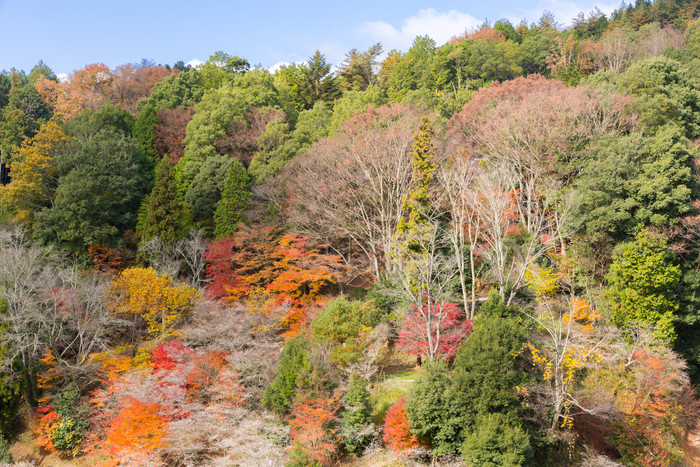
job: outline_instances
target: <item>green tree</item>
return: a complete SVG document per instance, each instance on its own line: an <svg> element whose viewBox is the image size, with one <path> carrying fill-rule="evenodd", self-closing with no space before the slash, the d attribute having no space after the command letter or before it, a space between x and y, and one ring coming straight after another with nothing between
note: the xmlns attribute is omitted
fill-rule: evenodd
<svg viewBox="0 0 700 467"><path fill-rule="evenodd" d="M285 342L278 364L278 371L272 383L266 389L261 402L264 407L281 415L285 415L290 412L293 399L298 386L302 385L302 380L311 370L311 364L309 358L310 343L301 337L297 336Z"/></svg>
<svg viewBox="0 0 700 467"><path fill-rule="evenodd" d="M666 125L673 123L683 128L686 137L693 139L700 136L700 91L692 81L687 71L678 61L663 57L656 57L633 64L618 80L618 85L626 92L636 97L635 108L639 113L648 133L653 134Z"/></svg>
<svg viewBox="0 0 700 467"><path fill-rule="evenodd" d="M204 92L198 70L193 69L188 71L168 76L154 86L153 91L149 97L140 101L138 105L138 111L150 106L154 107L158 110L163 110L172 109L178 107L188 107L197 103L201 100Z"/></svg>
<svg viewBox="0 0 700 467"><path fill-rule="evenodd" d="M367 337L373 326L377 324L377 311L373 302L364 302L357 300L348 300L342 296L329 302L325 309L319 313L312 323L312 334L316 342L332 344L333 348L330 355L335 362L341 365L354 362L359 362L363 356L361 352L367 343Z"/></svg>
<svg viewBox="0 0 700 467"><path fill-rule="evenodd" d="M369 393L365 381L358 377L353 376L350 381L347 391L343 399L343 404L344 408L340 423L341 432L347 452L356 452L369 442L373 434L371 429L371 407L369 399Z"/></svg>
<svg viewBox="0 0 700 467"><path fill-rule="evenodd" d="M692 196L698 187L691 166L698 153L682 135L678 128L669 125L651 138L636 133L623 137L607 137L600 142L598 153L585 168L577 183L581 194L580 210L588 231L593 234L607 233L621 239L633 234L646 225L659 227L675 225L682 216L689 213Z"/></svg>
<svg viewBox="0 0 700 467"><path fill-rule="evenodd" d="M515 387L524 383L527 377L526 373L518 367L514 354L519 352L525 340L523 330L514 319L500 316L496 313L486 315L482 312L469 337L460 347L455 358L451 385L445 396L448 414L438 436L441 452L456 453L469 431L474 428L480 417L490 413L499 413L507 415L510 419L517 420L521 404L516 393Z"/></svg>
<svg viewBox="0 0 700 467"><path fill-rule="evenodd" d="M218 203L214 214L215 236L219 239L232 235L237 229L242 219L244 213L249 206L251 180L245 168L238 160L234 160L233 164L229 169L225 183L221 193L221 198Z"/></svg>
<svg viewBox="0 0 700 467"><path fill-rule="evenodd" d="M614 253L609 273L606 277L608 284L603 296L614 323L621 327L633 322L649 325L653 327L655 337L672 342L676 336L674 328L675 313L679 310L679 298L676 293L681 277L680 267L675 264L675 256L661 237L644 230L638 234L634 241L619 245Z"/></svg>
<svg viewBox="0 0 700 467"><path fill-rule="evenodd" d="M136 231L141 235L142 241L147 241L155 237L167 244L172 244L186 236L190 226L190 213L177 189L175 177L175 170L169 158L163 156L156 169L155 184L153 190L144 201Z"/></svg>
<svg viewBox="0 0 700 467"><path fill-rule="evenodd" d="M469 465L488 467L516 467L527 465L532 455L532 450L529 434L519 426L514 424L508 417L500 413L483 415L477 422L473 431L467 436L461 449L462 455Z"/></svg>
<svg viewBox="0 0 700 467"><path fill-rule="evenodd" d="M207 230L213 233L214 225L214 213L221 196L229 170L237 160L227 155L215 155L204 162L199 171L192 181L191 185L185 194L184 198L192 213L193 221Z"/></svg>
<svg viewBox="0 0 700 467"><path fill-rule="evenodd" d="M443 454L438 436L448 418L447 403L448 390L450 386L447 364L439 360L433 360L423 365L422 371L410 389L408 399L407 413L412 434L425 441L435 448L437 455Z"/></svg>
<svg viewBox="0 0 700 467"><path fill-rule="evenodd" d="M146 106L140 113L134 124L133 131L133 137L139 144L150 165L155 166L158 157L155 146L156 132L156 127L160 122L157 113L156 108L152 106Z"/></svg>
<svg viewBox="0 0 700 467"><path fill-rule="evenodd" d="M85 252L88 246L102 244L114 247L123 245L123 233L135 227L139 207L150 186L150 177L146 175L145 159L138 144L130 138L111 131L103 131L76 143L68 152L55 156L63 174L58 180L58 185L53 205L38 212L36 216L35 232L43 242L53 242L73 252Z"/></svg>
<svg viewBox="0 0 700 467"><path fill-rule="evenodd" d="M347 53L345 59L338 67L338 71L340 86L343 91L363 91L374 82L375 74L375 69L377 65L377 57L382 54L383 50L381 44L377 43L364 52L358 52L355 48Z"/></svg>
<svg viewBox="0 0 700 467"><path fill-rule="evenodd" d="M240 74L246 73L250 68L250 63L246 60L236 56L232 56L222 51L218 51L213 55L211 55L207 61L199 67L200 79L204 89L218 89L224 84L232 82Z"/></svg>

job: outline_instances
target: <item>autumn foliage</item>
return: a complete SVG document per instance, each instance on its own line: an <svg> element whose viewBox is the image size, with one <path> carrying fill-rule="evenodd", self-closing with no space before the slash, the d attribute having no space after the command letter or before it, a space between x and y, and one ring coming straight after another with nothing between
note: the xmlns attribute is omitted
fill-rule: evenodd
<svg viewBox="0 0 700 467"><path fill-rule="evenodd" d="M412 306L410 312L405 315L397 344L400 348L415 355L431 356L431 348L436 349L436 356L443 359L450 361L455 357L458 346L470 333L473 327L471 320L466 320L464 311L459 308L457 304L449 302L436 303L432 302L424 305L423 309Z"/></svg>
<svg viewBox="0 0 700 467"><path fill-rule="evenodd" d="M405 397L402 396L387 412L385 418L383 439L386 444L387 448L397 453L400 453L414 449L420 446L418 439L411 434L407 412L405 408Z"/></svg>
<svg viewBox="0 0 700 467"><path fill-rule="evenodd" d="M147 332L154 337L165 339L176 334L176 325L187 317L199 295L198 291L186 284L175 284L172 278L166 275L159 275L153 268L130 268L123 271L113 283L111 294L114 311L120 315L141 319L145 323Z"/></svg>
<svg viewBox="0 0 700 467"><path fill-rule="evenodd" d="M336 413L339 408L339 402L334 399L321 399L308 400L298 407L286 418L290 425L290 433L293 445L293 456L297 459L306 459L310 463L318 463L322 465L328 465L337 451L340 438L335 427L337 420Z"/></svg>

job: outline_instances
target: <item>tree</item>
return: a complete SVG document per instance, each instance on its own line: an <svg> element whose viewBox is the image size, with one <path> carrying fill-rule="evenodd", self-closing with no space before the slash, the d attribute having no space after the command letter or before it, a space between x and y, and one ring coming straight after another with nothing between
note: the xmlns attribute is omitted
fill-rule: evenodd
<svg viewBox="0 0 700 467"><path fill-rule="evenodd" d="M97 244L119 246L123 241L123 233L136 225L138 207L147 191L149 180L144 171L144 159L136 142L115 132L103 131L78 142L73 151L61 154L59 165L66 168L66 172L59 178L54 202L36 214L37 223L35 228L39 238L46 242L55 242L63 247L76 252L86 251L89 246Z"/></svg>
<svg viewBox="0 0 700 467"><path fill-rule="evenodd" d="M478 421L474 429L466 438L461 448L462 457L470 464L488 467L509 466L513 467L527 465L532 455L532 449L529 434L519 426L515 425L508 417L500 413L483 415Z"/></svg>
<svg viewBox="0 0 700 467"><path fill-rule="evenodd" d="M293 159L285 169L289 173L295 219L308 234L335 247L347 243L354 245L360 258L346 257L345 261L350 264L365 263L377 278L382 271L394 271L397 266L386 254L392 247L397 226L403 215L402 205L405 194L409 191L411 176L410 146L420 118L416 112L403 106L393 105L358 114L342 125L333 138L322 139L307 152ZM317 185L317 173L334 174L322 188Z"/></svg>
<svg viewBox="0 0 700 467"><path fill-rule="evenodd" d="M397 344L404 351L431 359L441 358L450 361L454 358L459 345L470 333L472 328L471 321L464 319L464 313L456 304L447 302L435 303L437 302L428 303L430 298L424 300L422 309L418 309L416 305L412 303L410 312L404 316Z"/></svg>
<svg viewBox="0 0 700 467"><path fill-rule="evenodd" d="M291 406L297 387L301 385L304 374L310 370L311 366L308 355L309 347L309 342L299 336L286 341L282 350L282 353L278 362L278 370L274 380L271 385L267 387L261 402L264 407L269 410L274 411L281 415L289 414Z"/></svg>
<svg viewBox="0 0 700 467"><path fill-rule="evenodd" d="M134 124L133 131L133 138L139 143L144 154L151 165L155 166L158 159L155 142L156 138L156 128L161 123L158 117L156 109L150 106L144 108L140 113Z"/></svg>
<svg viewBox="0 0 700 467"><path fill-rule="evenodd" d="M412 434L424 441L441 453L438 435L447 419L447 392L450 384L446 362L436 361L430 361L423 366L423 370L411 387L409 393L407 412Z"/></svg>
<svg viewBox="0 0 700 467"><path fill-rule="evenodd" d="M372 46L364 52L358 52L355 48L347 53L344 60L338 67L338 75L341 88L345 91L365 91L369 85L373 84L377 65L377 57L381 55L383 51L381 44L377 43Z"/></svg>
<svg viewBox="0 0 700 467"><path fill-rule="evenodd" d="M316 342L329 344L333 346L330 356L338 365L358 362L363 356L361 351L368 343L368 336L371 329L376 323L376 310L372 302L351 301L342 296L329 302L323 310L319 312L312 322L311 327L313 337Z"/></svg>
<svg viewBox="0 0 700 467"><path fill-rule="evenodd" d="M292 439L291 465L301 467L307 465L328 465L337 450L339 438L335 426L337 422L336 413L340 405L337 400L320 398L306 401L294 409L292 413L286 418L290 425L290 435Z"/></svg>
<svg viewBox="0 0 700 467"><path fill-rule="evenodd" d="M26 140L14 156L10 168L12 172L12 178L11 183L1 188L0 197L4 206L16 215L17 220L27 223L31 223L36 212L43 208L51 205L53 201L59 172L56 161L56 156L62 149L67 137L55 123L50 122L43 125L35 136L31 140Z"/></svg>
<svg viewBox="0 0 700 467"><path fill-rule="evenodd" d="M147 241L156 237L167 244L171 245L184 238L189 231L190 214L176 185L175 170L169 158L163 158L158 164L156 171L155 185L151 193L144 201L141 211L137 231L141 236L142 241Z"/></svg>
<svg viewBox="0 0 700 467"><path fill-rule="evenodd" d="M527 375L518 366L518 361L512 356L519 352L525 340L522 329L514 319L491 315L484 315L482 312L475 324L474 330L458 349L454 362L451 384L445 396L448 415L437 437L442 452L457 452L469 432L475 429L479 419L488 414L503 414L512 420L518 420L521 404L515 388L527 382Z"/></svg>
<svg viewBox="0 0 700 467"><path fill-rule="evenodd" d="M156 154L160 157L168 156L173 164L177 164L184 154L185 146L183 141L186 135L186 129L187 125L194 115L194 111L192 105L191 107L158 110L157 117L160 123L156 127L156 133L154 143Z"/></svg>
<svg viewBox="0 0 700 467"><path fill-rule="evenodd" d="M238 161L234 160L233 164L228 170L224 185L221 191L221 198L214 213L214 219L215 227L214 231L216 238L220 239L232 235L236 230L243 217L244 212L249 206L249 202L251 181L249 176L242 164Z"/></svg>
<svg viewBox="0 0 700 467"><path fill-rule="evenodd" d="M401 396L397 402L387 411L385 419L383 439L389 449L397 453L401 453L405 451L409 451L420 446L417 438L411 434L407 412L405 408L405 397Z"/></svg>
<svg viewBox="0 0 700 467"><path fill-rule="evenodd" d="M620 245L614 254L609 274L607 275L608 287L605 291L604 297L615 324L622 327L632 323L641 323L653 326L655 337L672 342L676 336L674 328L675 313L679 310L679 300L676 291L681 279L681 268L674 263L674 255L662 238L647 231L641 231L633 242Z"/></svg>
<svg viewBox="0 0 700 467"><path fill-rule="evenodd" d="M199 292L186 284L175 284L172 278L166 275L159 276L153 268L128 268L117 277L112 285L110 294L111 308L118 315L136 320L134 326L138 332L145 327L145 332L161 341L177 334L176 326L187 318L199 296Z"/></svg>
<svg viewBox="0 0 700 467"><path fill-rule="evenodd" d="M111 447L112 453L118 455L126 454L146 457L147 458L158 452L163 446L167 431L165 418L160 415L160 406L155 403L144 403L132 398L120 411L118 415L111 423L107 436L107 442Z"/></svg>
<svg viewBox="0 0 700 467"><path fill-rule="evenodd" d="M347 452L357 452L370 441L374 431L371 424L371 406L369 400L369 392L366 386L366 382L358 377L351 377L347 391L343 399L343 410L339 426L341 435Z"/></svg>

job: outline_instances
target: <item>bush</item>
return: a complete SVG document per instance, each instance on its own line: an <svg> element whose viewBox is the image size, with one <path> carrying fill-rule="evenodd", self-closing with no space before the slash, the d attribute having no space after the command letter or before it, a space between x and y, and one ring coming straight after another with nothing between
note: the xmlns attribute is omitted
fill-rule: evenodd
<svg viewBox="0 0 700 467"><path fill-rule="evenodd" d="M74 456L78 454L83 438L83 433L90 427L85 412L80 407L81 392L74 388L63 391L54 401L54 410L58 414L59 418L56 424L49 434L52 442L56 449L69 452Z"/></svg>
<svg viewBox="0 0 700 467"><path fill-rule="evenodd" d="M0 464L13 464L13 459L9 450L10 447L9 444L0 433Z"/></svg>
<svg viewBox="0 0 700 467"><path fill-rule="evenodd" d="M479 419L474 430L466 438L461 450L462 455L469 465L477 465L483 467L499 467L504 466L513 467L526 465L532 454L529 434L519 426L515 426L507 416L497 413L485 415Z"/></svg>

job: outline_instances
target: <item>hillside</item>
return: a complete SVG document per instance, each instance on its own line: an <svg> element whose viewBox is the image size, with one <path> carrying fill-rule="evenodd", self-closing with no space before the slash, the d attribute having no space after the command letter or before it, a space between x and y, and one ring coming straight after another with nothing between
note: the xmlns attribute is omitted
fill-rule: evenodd
<svg viewBox="0 0 700 467"><path fill-rule="evenodd" d="M497 20L438 45L429 36L417 37L408 51L384 51L381 44L348 52L343 63L330 64L319 50L304 62L271 70L250 66L250 60L218 51L200 66L153 64L89 65L60 80L44 61L27 73L13 69L0 75L0 464L56 466L349 465L678 466L698 463L700 398L700 8L698 1L660 0L623 6L608 17L597 9L563 29L550 13L531 24Z"/></svg>

